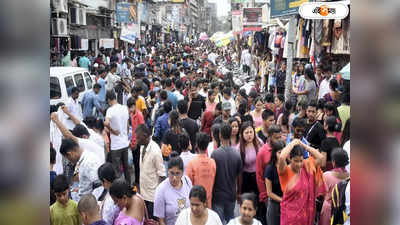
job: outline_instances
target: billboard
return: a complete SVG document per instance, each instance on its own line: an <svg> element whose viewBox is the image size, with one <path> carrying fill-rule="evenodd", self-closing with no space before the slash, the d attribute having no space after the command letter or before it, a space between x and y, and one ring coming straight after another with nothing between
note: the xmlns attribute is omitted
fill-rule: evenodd
<svg viewBox="0 0 400 225"><path fill-rule="evenodd" d="M307 2L309 2L309 0L270 0L271 8L271 12L270 17L273 18L285 16L289 15L298 14L299 7L302 3Z"/></svg>
<svg viewBox="0 0 400 225"><path fill-rule="evenodd" d="M262 8L243 8L243 31L261 31L262 29Z"/></svg>
<svg viewBox="0 0 400 225"><path fill-rule="evenodd" d="M127 23L129 24L125 24L121 25L121 32L120 39L129 43L134 44L136 43L136 39L140 39L140 26L137 24L131 23Z"/></svg>
<svg viewBox="0 0 400 225"><path fill-rule="evenodd" d="M241 32L243 28L242 19L242 11L240 10L236 10L232 11L232 29L235 34L239 33Z"/></svg>
<svg viewBox="0 0 400 225"><path fill-rule="evenodd" d="M137 10L136 6L130 3L122 2L121 3L117 3L116 10L116 19L118 23L137 23Z"/></svg>

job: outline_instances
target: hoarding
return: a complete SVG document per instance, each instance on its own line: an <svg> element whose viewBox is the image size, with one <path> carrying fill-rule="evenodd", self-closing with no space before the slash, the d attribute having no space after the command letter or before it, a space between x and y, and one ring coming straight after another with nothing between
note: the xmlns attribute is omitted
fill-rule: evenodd
<svg viewBox="0 0 400 225"><path fill-rule="evenodd" d="M243 31L261 31L262 29L262 8L243 8Z"/></svg>
<svg viewBox="0 0 400 225"><path fill-rule="evenodd" d="M242 21L242 11L240 10L234 10L236 11L232 11L232 29L235 34L241 32L243 28Z"/></svg>
<svg viewBox="0 0 400 225"><path fill-rule="evenodd" d="M296 14L298 14L299 7L302 3L307 2L309 2L309 0L270 0L271 8L271 16L269 17L273 18L291 15Z"/></svg>

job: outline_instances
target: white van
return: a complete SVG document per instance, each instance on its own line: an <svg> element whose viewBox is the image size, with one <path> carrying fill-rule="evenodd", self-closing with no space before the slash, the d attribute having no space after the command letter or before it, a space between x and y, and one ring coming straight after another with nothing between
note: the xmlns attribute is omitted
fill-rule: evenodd
<svg viewBox="0 0 400 225"><path fill-rule="evenodd" d="M71 95L71 90L73 86L77 86L80 92L78 100L80 101L85 93L91 90L95 82L95 81L89 73L87 69L79 67L50 67L50 105L55 105L61 102L65 103Z"/></svg>

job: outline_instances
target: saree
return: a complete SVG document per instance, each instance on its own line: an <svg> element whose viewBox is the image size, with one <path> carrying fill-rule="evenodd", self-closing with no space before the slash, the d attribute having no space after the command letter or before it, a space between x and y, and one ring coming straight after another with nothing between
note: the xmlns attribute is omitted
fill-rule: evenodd
<svg viewBox="0 0 400 225"><path fill-rule="evenodd" d="M284 192L281 204L281 225L313 225L315 217L316 209L316 197L326 192L326 188L323 180L322 171L320 168L315 166L314 160L311 156L309 159L304 160L303 165L300 171L299 177L297 183L289 190L284 190ZM286 168L287 170L291 168Z"/></svg>

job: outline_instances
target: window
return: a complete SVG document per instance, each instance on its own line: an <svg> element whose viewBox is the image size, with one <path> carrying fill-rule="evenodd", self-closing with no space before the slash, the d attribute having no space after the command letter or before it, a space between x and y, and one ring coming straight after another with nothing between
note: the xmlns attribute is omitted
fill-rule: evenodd
<svg viewBox="0 0 400 225"><path fill-rule="evenodd" d="M81 92L85 91L85 87L83 78L82 74L75 74L74 76L75 82L79 90L79 92Z"/></svg>
<svg viewBox="0 0 400 225"><path fill-rule="evenodd" d="M50 77L50 99L60 99L61 97L61 91L60 84L58 78L54 77Z"/></svg>
<svg viewBox="0 0 400 225"><path fill-rule="evenodd" d="M89 73L85 72L84 75L86 82L87 87L88 91L90 88L91 90L93 85L92 80L90 76Z"/></svg>
<svg viewBox="0 0 400 225"><path fill-rule="evenodd" d="M64 79L67 92L68 96L71 96L71 89L75 86L72 76L67 76L69 77L65 77Z"/></svg>

